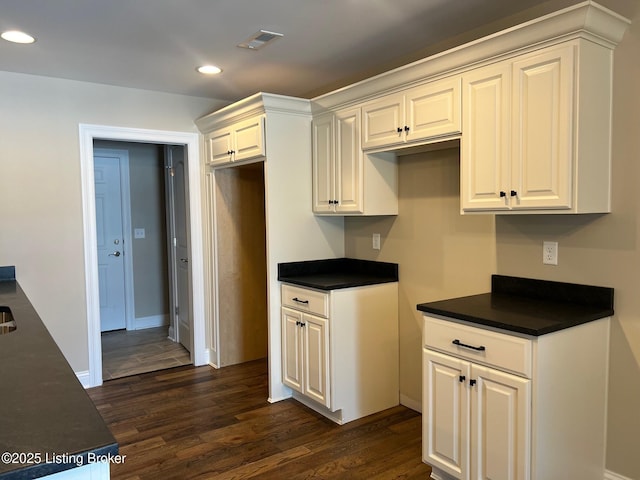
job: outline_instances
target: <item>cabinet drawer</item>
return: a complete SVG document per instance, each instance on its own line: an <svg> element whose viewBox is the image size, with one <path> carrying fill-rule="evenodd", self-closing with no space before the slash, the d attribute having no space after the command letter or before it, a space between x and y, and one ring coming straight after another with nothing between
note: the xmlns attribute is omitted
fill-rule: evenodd
<svg viewBox="0 0 640 480"><path fill-rule="evenodd" d="M324 293L313 290L287 285L282 285L282 305L298 310L328 318L328 293Z"/></svg>
<svg viewBox="0 0 640 480"><path fill-rule="evenodd" d="M531 378L532 370L532 341L527 339L497 332L424 315L424 321L423 340L426 347L474 362L492 366Z"/></svg>

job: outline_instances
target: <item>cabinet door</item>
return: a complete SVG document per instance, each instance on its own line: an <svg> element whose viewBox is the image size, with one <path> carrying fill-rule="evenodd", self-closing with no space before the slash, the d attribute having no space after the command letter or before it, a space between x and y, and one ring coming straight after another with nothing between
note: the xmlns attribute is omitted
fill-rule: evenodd
<svg viewBox="0 0 640 480"><path fill-rule="evenodd" d="M310 398L327 407L330 407L329 358L329 333L328 320L320 317L304 314L303 319L304 345L304 393Z"/></svg>
<svg viewBox="0 0 640 480"><path fill-rule="evenodd" d="M526 379L485 367L472 364L471 375L476 382L472 389L471 412L471 467L473 479L529 480L531 473L530 447L531 423L531 380Z"/></svg>
<svg viewBox="0 0 640 480"><path fill-rule="evenodd" d="M300 326L303 322L302 313L297 311L286 308L282 308L282 357L283 383L293 389L304 394L303 363L303 340L302 331Z"/></svg>
<svg viewBox="0 0 640 480"><path fill-rule="evenodd" d="M462 360L427 349L423 349L423 461L459 479L469 480L469 390L466 386L470 376L470 363Z"/></svg>
<svg viewBox="0 0 640 480"><path fill-rule="evenodd" d="M335 188L337 203L334 210L339 213L363 213L363 159L360 138L360 127L361 123L360 108L346 111L338 112L335 117L336 139L335 180Z"/></svg>
<svg viewBox="0 0 640 480"><path fill-rule="evenodd" d="M265 156L264 139L264 130L263 126L264 116L258 116L241 122L234 125L235 146L234 151L234 161L238 161L250 159L258 157Z"/></svg>
<svg viewBox="0 0 640 480"><path fill-rule="evenodd" d="M420 141L432 137L437 137L460 133L461 129L461 82L460 77L446 79L414 88L406 93L406 116L409 129L406 133L406 142Z"/></svg>
<svg viewBox="0 0 640 480"><path fill-rule="evenodd" d="M510 118L510 80L511 72L509 63L500 63L469 72L463 76L463 135L461 141L461 207L463 211L482 210L508 210L508 202L510 174L510 147L509 140Z"/></svg>
<svg viewBox="0 0 640 480"><path fill-rule="evenodd" d="M362 145L363 149L399 144L404 142L405 138L404 125L405 127L404 94L393 94L368 103L362 106L363 128Z"/></svg>
<svg viewBox="0 0 640 480"><path fill-rule="evenodd" d="M207 163L211 165L218 165L227 163L231 161L231 152L233 148L232 135L232 131L229 129L224 129L213 132L207 136L207 146L208 152L207 159Z"/></svg>
<svg viewBox="0 0 640 480"><path fill-rule="evenodd" d="M518 195L511 208L572 208L572 176L573 126L574 46L569 46L547 49L528 55L513 63L513 115L512 138L513 144L512 159L511 187Z"/></svg>
<svg viewBox="0 0 640 480"><path fill-rule="evenodd" d="M327 213L335 211L333 202L336 198L334 191L334 131L335 117L332 113L315 118L312 123L312 133L313 153L312 157L313 171L313 212L318 213Z"/></svg>

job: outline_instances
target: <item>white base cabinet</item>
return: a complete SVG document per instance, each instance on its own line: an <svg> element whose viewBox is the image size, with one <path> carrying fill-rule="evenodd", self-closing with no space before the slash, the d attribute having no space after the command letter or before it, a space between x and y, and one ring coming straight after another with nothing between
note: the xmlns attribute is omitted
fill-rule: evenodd
<svg viewBox="0 0 640 480"><path fill-rule="evenodd" d="M604 478L606 410L608 364L609 318L602 319L538 337L529 337L433 315L424 315L423 382L423 461L433 467L433 479L538 480L573 479L600 480Z"/></svg>
<svg viewBox="0 0 640 480"><path fill-rule="evenodd" d="M287 284L282 284L282 382L293 390L293 397L339 424L348 422L399 404L398 311L398 299L397 282L325 291L310 289Z"/></svg>

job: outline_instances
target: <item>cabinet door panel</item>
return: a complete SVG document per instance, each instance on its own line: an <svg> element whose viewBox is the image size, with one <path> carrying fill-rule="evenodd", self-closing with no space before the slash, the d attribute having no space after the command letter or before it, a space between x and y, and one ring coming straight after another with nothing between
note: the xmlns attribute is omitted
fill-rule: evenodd
<svg viewBox="0 0 640 480"><path fill-rule="evenodd" d="M336 118L336 157L335 162L336 168L335 187L338 203L336 207L336 212L363 213L363 167L362 150L360 144L360 109L337 113Z"/></svg>
<svg viewBox="0 0 640 480"><path fill-rule="evenodd" d="M469 479L468 459L469 425L469 391L465 384L470 377L470 366L468 362L423 348L423 461L442 470L459 479Z"/></svg>
<svg viewBox="0 0 640 480"><path fill-rule="evenodd" d="M217 165L227 163L231 161L231 154L229 153L232 149L232 135L231 130L224 130L216 131L207 136L208 157L207 160L208 164L213 165Z"/></svg>
<svg viewBox="0 0 640 480"><path fill-rule="evenodd" d="M511 71L507 63L490 66L471 72L463 77L463 135L461 141L461 205L463 210L503 210L508 208L506 195L509 183L510 160L509 155L509 139L510 117L509 99Z"/></svg>
<svg viewBox="0 0 640 480"><path fill-rule="evenodd" d="M405 124L404 99L404 95L400 94L389 96L365 105L362 108L363 122L363 132L362 147L365 149L397 144L404 142L404 131L398 132L398 128L403 129Z"/></svg>
<svg viewBox="0 0 640 480"><path fill-rule="evenodd" d="M235 148L234 161L245 160L258 157L265 155L264 145L263 128L264 117L259 116L245 121L241 122L234 126L235 136Z"/></svg>
<svg viewBox="0 0 640 480"><path fill-rule="evenodd" d="M406 94L408 131L406 137L407 141L417 141L433 137L444 136L461 132L461 104L460 77L450 79L445 79L412 89Z"/></svg>
<svg viewBox="0 0 640 480"><path fill-rule="evenodd" d="M309 397L327 407L330 407L329 370L329 339L328 320L326 319L305 314L303 317L304 328L303 326L304 336L305 366L304 378L305 378L304 393Z"/></svg>
<svg viewBox="0 0 640 480"><path fill-rule="evenodd" d="M511 208L571 208L572 189L571 182L572 175L573 109L574 57L572 45L527 56L513 64L513 168L511 178L512 188L518 192L517 199Z"/></svg>
<svg viewBox="0 0 640 480"><path fill-rule="evenodd" d="M303 313L286 308L282 308L282 353L283 375L283 383L298 392L303 393L303 350L301 329L299 325L302 321Z"/></svg>
<svg viewBox="0 0 640 480"><path fill-rule="evenodd" d="M332 201L336 199L334 192L334 150L333 146L334 140L334 115L330 114L313 120L312 126L313 136L313 209L314 213L323 213L332 212L334 209Z"/></svg>
<svg viewBox="0 0 640 480"><path fill-rule="evenodd" d="M472 479L530 480L530 420L531 384L530 380L473 364L471 368L471 376L477 382L473 389L471 404L471 443L476 446L472 449L471 460Z"/></svg>

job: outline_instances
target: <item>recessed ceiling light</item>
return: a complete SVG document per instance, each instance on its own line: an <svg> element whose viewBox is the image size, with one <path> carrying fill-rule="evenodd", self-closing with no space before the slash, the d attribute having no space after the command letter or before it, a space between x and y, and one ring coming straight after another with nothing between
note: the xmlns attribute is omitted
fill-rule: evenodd
<svg viewBox="0 0 640 480"><path fill-rule="evenodd" d="M203 74L212 75L221 73L222 70L218 67L213 65L205 65L197 68L197 71Z"/></svg>
<svg viewBox="0 0 640 480"><path fill-rule="evenodd" d="M3 32L0 36L5 40L15 43L26 44L34 43L36 38L24 32L15 30L10 30L12 31L7 31Z"/></svg>

